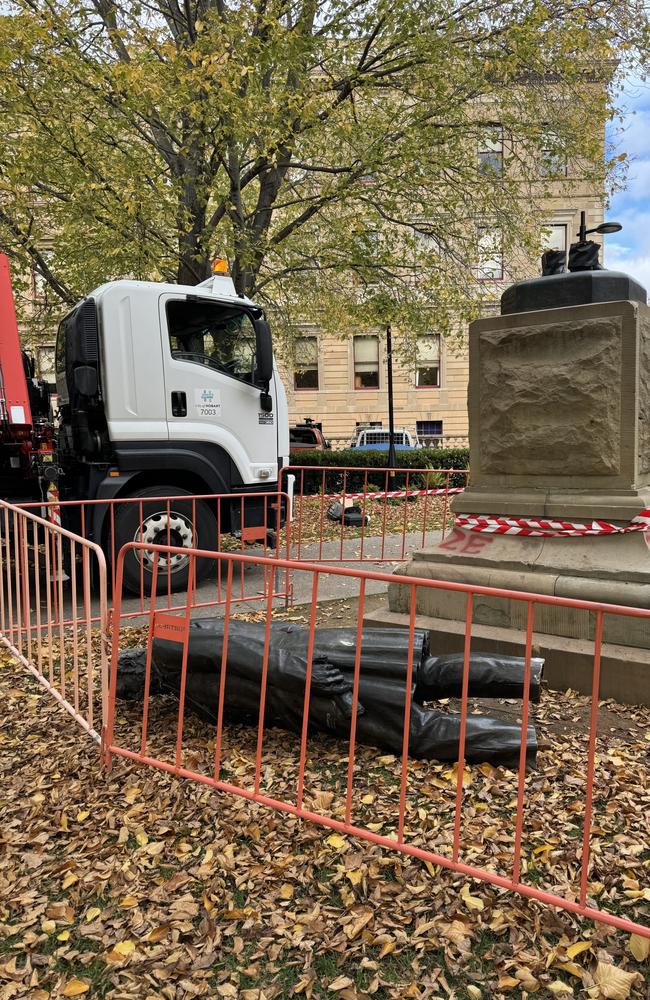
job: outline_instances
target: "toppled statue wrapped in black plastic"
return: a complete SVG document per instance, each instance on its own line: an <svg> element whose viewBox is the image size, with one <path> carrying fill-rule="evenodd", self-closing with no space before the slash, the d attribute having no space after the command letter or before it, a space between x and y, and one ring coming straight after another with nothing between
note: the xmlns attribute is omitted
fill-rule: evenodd
<svg viewBox="0 0 650 1000"><path fill-rule="evenodd" d="M362 634L356 732L358 741L398 754L402 751L406 680L408 664L408 632L402 629L364 628ZM414 631L409 755L415 758L457 761L461 716L427 706L425 702L462 695L463 655L431 656L426 631ZM349 739L357 634L356 629L320 628L315 630L310 691L309 722L313 728ZM270 631L264 724L299 732L302 728L309 631L293 623L273 622ZM231 619L228 630L224 716L229 721L258 723L265 640L265 625ZM190 623L185 689L185 705L213 723L217 718L224 633L224 619L197 619ZM488 716L467 715L464 758L469 762L484 762L511 767L519 766L521 727ZM512 699L523 695L524 660L519 657L471 654L469 672L469 696ZM180 643L154 638L149 694L180 693L183 647ZM121 652L118 663L117 696L129 700L143 698L146 654L142 648ZM543 659L531 659L530 701L539 702ZM536 733L532 724L527 731L527 766L534 766L537 749Z"/></svg>

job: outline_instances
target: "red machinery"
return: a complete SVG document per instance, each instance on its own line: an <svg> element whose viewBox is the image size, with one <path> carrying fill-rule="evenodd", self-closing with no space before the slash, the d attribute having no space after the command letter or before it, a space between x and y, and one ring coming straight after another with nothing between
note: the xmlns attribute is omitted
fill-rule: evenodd
<svg viewBox="0 0 650 1000"><path fill-rule="evenodd" d="M8 258L0 252L0 495L5 499L40 499L42 474L45 468L51 469L53 457L53 430L50 412L51 386L35 378L34 359L21 348L13 297Z"/></svg>

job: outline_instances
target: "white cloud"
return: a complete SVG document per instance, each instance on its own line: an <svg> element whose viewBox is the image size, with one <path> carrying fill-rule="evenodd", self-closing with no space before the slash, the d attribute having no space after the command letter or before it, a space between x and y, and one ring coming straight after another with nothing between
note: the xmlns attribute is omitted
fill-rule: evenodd
<svg viewBox="0 0 650 1000"><path fill-rule="evenodd" d="M609 141L613 144L617 152L626 152L633 161L637 157L647 155L648 149L648 137L650 133L650 110L645 108L638 108L625 116L622 122L618 122L608 130Z"/></svg>
<svg viewBox="0 0 650 1000"><path fill-rule="evenodd" d="M627 254L621 256L611 250L607 254L606 266L610 269L623 271L627 274L634 278L644 286L646 290L650 290L650 254L631 256Z"/></svg>
<svg viewBox="0 0 650 1000"><path fill-rule="evenodd" d="M630 195L639 197L648 190L650 182L650 159L644 158L639 158L630 164L628 179L628 183L630 191Z"/></svg>

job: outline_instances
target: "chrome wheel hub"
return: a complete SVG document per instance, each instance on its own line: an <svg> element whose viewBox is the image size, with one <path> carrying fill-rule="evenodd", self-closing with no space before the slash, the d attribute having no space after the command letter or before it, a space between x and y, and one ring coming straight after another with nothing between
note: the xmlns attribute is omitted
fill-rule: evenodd
<svg viewBox="0 0 650 1000"><path fill-rule="evenodd" d="M194 534L190 518L173 510L157 512L144 518L141 527L134 535L134 541L157 545L180 547L188 549L194 547ZM169 556L164 553L158 553L158 571L176 573L188 566L189 556L182 553L174 553ZM136 556L148 572L153 572L155 553L150 550L136 550Z"/></svg>

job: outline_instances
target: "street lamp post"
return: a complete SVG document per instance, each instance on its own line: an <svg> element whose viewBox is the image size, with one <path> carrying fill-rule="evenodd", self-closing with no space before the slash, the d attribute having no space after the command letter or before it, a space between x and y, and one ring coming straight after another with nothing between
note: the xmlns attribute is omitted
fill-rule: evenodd
<svg viewBox="0 0 650 1000"><path fill-rule="evenodd" d="M396 465L396 459L394 433L394 411L393 388L392 349L392 333L391 324L389 323L386 328L387 356L387 381L388 403L389 435L388 464L388 469L394 469ZM389 477L388 488L390 490L394 489L395 478L392 473Z"/></svg>
<svg viewBox="0 0 650 1000"><path fill-rule="evenodd" d="M586 212L581 210L580 227L577 235L580 243L585 243L588 235L595 233L602 235L615 233L621 231L622 227L620 223L614 222L604 222L597 226L590 229L586 229Z"/></svg>

